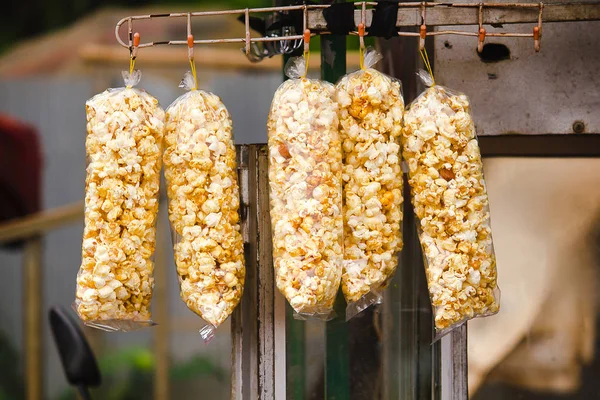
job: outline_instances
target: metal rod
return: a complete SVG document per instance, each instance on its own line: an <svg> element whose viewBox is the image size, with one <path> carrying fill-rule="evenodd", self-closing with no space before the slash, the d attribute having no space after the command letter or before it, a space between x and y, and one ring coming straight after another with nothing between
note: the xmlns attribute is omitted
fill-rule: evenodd
<svg viewBox="0 0 600 400"><path fill-rule="evenodd" d="M464 400L468 399L468 377L467 368L468 364L467 353L467 322L461 326L456 328L441 339L442 355L442 400Z"/></svg>
<svg viewBox="0 0 600 400"><path fill-rule="evenodd" d="M427 26L474 25L497 25L527 23L542 23L541 9L544 10L543 22L591 21L600 20L600 1L584 3L442 3L421 2L399 3L399 7L396 26L420 26L423 13L427 12ZM247 33L249 14L254 13L275 12L303 10L304 27L315 33L326 33L327 25L322 11L329 5L299 5L289 6L181 13L156 14L129 16L122 19L116 24L115 35L118 43L123 47L131 48L133 21L161 18L197 17L238 14L244 14L246 18ZM302 39L302 35L278 37L249 38L248 32L245 38L231 38L195 40L194 44L246 43L247 50L251 43ZM363 20L366 28L370 26L374 9L363 10L367 6L375 6L375 2L355 2L355 20L356 26ZM141 43L139 48L161 45L187 45L187 41L177 40ZM120 28L126 22L128 23L129 43L124 42L120 35ZM505 32L492 34L487 36L520 37L532 37L529 35ZM456 31L446 31L439 32L428 32L427 36L444 35L465 35ZM401 31L400 36L414 36Z"/></svg>
<svg viewBox="0 0 600 400"><path fill-rule="evenodd" d="M153 400L166 400L170 398L169 391L169 365L170 332L169 309L169 290L168 279L169 275L167 269L168 264L166 248L171 245L167 235L168 227L164 222L169 220L166 214L166 207L161 207L158 218L157 227L157 242L155 254L155 264L154 309L153 313L158 324L153 331L153 342L154 354L156 358L156 365L154 373L154 387Z"/></svg>
<svg viewBox="0 0 600 400"><path fill-rule="evenodd" d="M42 284L43 280L41 264L42 244L42 238L35 236L26 240L23 261L23 289L25 310L24 319L24 328L25 338L24 342L25 356L26 400L41 400L43 397L43 374L42 324L43 318L42 314L43 302L43 288Z"/></svg>
<svg viewBox="0 0 600 400"><path fill-rule="evenodd" d="M303 400L307 398L307 385L306 350L306 331L305 321L298 320L293 317L294 311L283 297L285 320L284 345L286 357L285 362L286 396L282 397L291 400ZM303 51L302 47L295 49L291 54L283 54L283 58L280 62L281 71L292 56L301 56ZM294 0L277 0L277 3L290 2ZM289 78L283 73L283 81ZM314 58L310 60L317 61L321 61Z"/></svg>
<svg viewBox="0 0 600 400"><path fill-rule="evenodd" d="M240 179L242 228L245 244L246 272L245 288L241 303L233 313L231 325L232 333L232 399L262 399L285 398L286 388L285 369L285 300L277 300L272 256L271 222L269 216L268 158L266 145L243 145L237 147L239 175ZM276 350L284 353L278 356Z"/></svg>
<svg viewBox="0 0 600 400"><path fill-rule="evenodd" d="M349 343L349 325L344 321L346 303L340 290L333 306L337 314L337 318L326 323L325 395L325 400L344 399L350 399L350 364ZM321 37L321 79L334 83L346 73L346 37L341 35L327 35Z"/></svg>

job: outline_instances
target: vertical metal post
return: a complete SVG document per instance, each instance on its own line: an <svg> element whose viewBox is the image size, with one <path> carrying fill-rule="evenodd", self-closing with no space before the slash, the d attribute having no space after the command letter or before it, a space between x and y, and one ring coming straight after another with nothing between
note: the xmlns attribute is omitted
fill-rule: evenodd
<svg viewBox="0 0 600 400"><path fill-rule="evenodd" d="M169 350L170 340L169 336L170 332L169 327L169 308L167 258L167 253L166 249L171 246L171 242L168 238L167 232L168 228L162 221L166 220L165 215L166 209L162 206L159 211L157 226L157 241L155 257L155 268L154 275L155 279L154 294L154 307L153 314L158 324L153 331L153 341L155 357L156 361L154 375L154 400L165 400L169 399Z"/></svg>
<svg viewBox="0 0 600 400"><path fill-rule="evenodd" d="M42 239L38 236L27 239L25 245L23 263L23 290L25 311L24 325L25 341L24 339L25 356L26 400L41 400L43 397L43 360L42 337L42 329L43 319L42 315L43 301L43 280L41 264L42 246Z"/></svg>
<svg viewBox="0 0 600 400"><path fill-rule="evenodd" d="M384 328L385 336L383 353L385 398L420 399L440 399L441 387L441 366L440 341L433 343L433 321L424 271L421 250L416 230L416 223L411 203L410 189L407 183L409 177L405 176L404 201L404 222L403 226L404 248L400 256L399 268L384 301ZM379 67L382 71L401 80L404 97L407 105L416 98L421 89L415 73L420 67L417 42L412 38L399 37L388 40L378 40L378 48L384 57ZM431 59L433 59L433 39L425 43ZM409 27L401 30L416 32L416 28Z"/></svg>
<svg viewBox="0 0 600 400"><path fill-rule="evenodd" d="M246 272L245 291L240 305L232 315L232 399L264 399L285 398L286 388L285 365L285 301L276 295L272 257L272 242L269 209L268 164L267 147L263 145L238 145L238 159L241 199L242 230L245 242Z"/></svg>
<svg viewBox="0 0 600 400"><path fill-rule="evenodd" d="M326 324L326 336L325 399L330 400L337 399L341 400L350 398L348 326L345 321L345 302L340 291L335 303L335 310L338 315L336 319ZM346 73L346 37L339 35L321 35L321 79L334 83Z"/></svg>
<svg viewBox="0 0 600 400"><path fill-rule="evenodd" d="M468 383L467 379L468 375L467 366L467 324L465 323L448 334L441 339L442 355L441 400L464 400L468 399Z"/></svg>
<svg viewBox="0 0 600 400"><path fill-rule="evenodd" d="M285 315L285 324L286 326L284 339L285 343L284 345L286 358L285 363L286 385L286 394L285 398L289 400L304 400L306 389L306 363L305 356L306 340L305 321L296 320L293 316L294 311L282 295L278 301L283 303L283 307ZM291 54L283 54L283 68L291 57L302 56L302 46ZM275 6L293 5L294 0L275 0ZM283 81L288 80L287 76L283 72Z"/></svg>

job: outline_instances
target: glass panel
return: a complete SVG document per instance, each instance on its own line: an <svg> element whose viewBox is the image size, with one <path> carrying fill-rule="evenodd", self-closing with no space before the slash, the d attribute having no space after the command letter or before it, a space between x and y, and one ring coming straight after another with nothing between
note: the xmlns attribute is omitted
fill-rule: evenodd
<svg viewBox="0 0 600 400"><path fill-rule="evenodd" d="M501 312L496 316L469 323L469 382L472 399L479 400L521 399L526 400L551 399L600 399L598 376L600 372L597 307L600 224L600 159L551 159L498 158L485 161L485 169L490 198L494 238L498 259L499 284L502 291Z"/></svg>
<svg viewBox="0 0 600 400"><path fill-rule="evenodd" d="M330 323L327 329L325 323L312 321L299 321L287 318L287 389L288 399L306 399L313 400L341 398L337 395L348 388L349 392L348 398L353 400L368 399L440 399L439 384L440 342L432 343L432 318L421 254L411 206L408 201L405 205L404 234L405 246L399 257L399 267L387 290L382 304L370 307L346 323L343 319L346 303L336 306L342 311L337 314L342 316ZM347 357L344 362L349 370L349 378L343 380L344 374L336 374L334 380L326 374L327 357ZM347 333L339 330L332 336L332 324L345 328Z"/></svg>

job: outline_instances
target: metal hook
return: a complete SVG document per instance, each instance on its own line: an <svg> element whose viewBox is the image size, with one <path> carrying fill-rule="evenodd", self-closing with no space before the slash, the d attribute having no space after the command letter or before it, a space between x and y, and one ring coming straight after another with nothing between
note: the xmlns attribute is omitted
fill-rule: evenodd
<svg viewBox="0 0 600 400"><path fill-rule="evenodd" d="M366 2L363 1L361 5L361 17L360 21L362 21L357 25L358 30L360 49L364 51L365 45L364 41L365 31L366 9Z"/></svg>
<svg viewBox="0 0 600 400"><path fill-rule="evenodd" d="M426 18L426 13L425 9L426 5L426 2L422 2L421 5L421 15L422 23L420 27L419 42L419 50L423 50L425 47L425 39L427 35Z"/></svg>
<svg viewBox="0 0 600 400"><path fill-rule="evenodd" d="M307 24L308 22L308 15L307 8L306 4L304 4L303 11L303 32L307 32L306 31L308 28Z"/></svg>
<svg viewBox="0 0 600 400"><path fill-rule="evenodd" d="M135 33L133 36L133 44L131 52L131 57L134 61L135 60L137 56L137 52L139 47L140 41L140 36L139 32L135 32Z"/></svg>
<svg viewBox="0 0 600 400"><path fill-rule="evenodd" d="M542 24L542 15L544 6L544 2L540 2L539 5L538 26L537 26L533 28L534 48L536 52L540 51L541 44Z"/></svg>
<svg viewBox="0 0 600 400"><path fill-rule="evenodd" d="M247 56L250 54L251 35L250 36L249 14L249 10L247 7L245 10L245 52Z"/></svg>
<svg viewBox="0 0 600 400"><path fill-rule="evenodd" d="M194 56L194 37L192 33L191 24L191 13L187 13L187 35L188 55L188 59L193 62Z"/></svg>
<svg viewBox="0 0 600 400"><path fill-rule="evenodd" d="M479 23L478 40L477 50L479 54L483 51L483 47L486 35L486 30L483 26L483 3L479 3L478 21Z"/></svg>
<svg viewBox="0 0 600 400"><path fill-rule="evenodd" d="M304 48L304 52L307 53L309 52L309 48L311 33L309 29L305 29L303 34Z"/></svg>
<svg viewBox="0 0 600 400"><path fill-rule="evenodd" d="M133 34L132 19L130 16L127 20L128 24L128 45L130 54L130 58L133 58Z"/></svg>

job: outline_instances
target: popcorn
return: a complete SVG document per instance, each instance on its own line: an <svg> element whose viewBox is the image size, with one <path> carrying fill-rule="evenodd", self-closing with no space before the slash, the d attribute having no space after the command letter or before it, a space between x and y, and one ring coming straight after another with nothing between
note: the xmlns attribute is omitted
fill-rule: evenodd
<svg viewBox="0 0 600 400"><path fill-rule="evenodd" d="M496 262L492 242L488 198L483 177L483 168L468 99L464 94L456 93L440 86L432 86L414 101L404 115L404 128L402 132L403 155L409 167L409 175L415 213L420 221L419 236L427 262L426 271L430 295L435 315L436 330L448 330L471 318L491 315L499 312L499 290L497 286Z"/></svg>
<svg viewBox="0 0 600 400"><path fill-rule="evenodd" d="M241 299L245 275L243 252L243 242L240 230L238 209L240 204L237 179L236 154L232 133L232 122L228 112L217 95L199 90L192 90L179 98L167 109L164 159L169 205L169 217L175 237L174 253L180 284L182 299L190 309L214 327L218 326L227 319Z"/></svg>
<svg viewBox="0 0 600 400"><path fill-rule="evenodd" d="M88 159L85 205L85 224L82 248L82 262L78 275L75 308L80 318L87 324L109 330L130 330L151 323L150 305L153 285L153 264L151 258L155 248L155 223L158 206L157 200L160 176L164 113L156 99L144 91L130 88L139 81L140 73L136 71L130 76L125 76L126 80L135 81L126 88L110 89L95 96L86 102L87 128L86 151Z"/></svg>
<svg viewBox="0 0 600 400"><path fill-rule="evenodd" d="M378 300L381 289L385 287L397 267L396 253L402 249L401 225L402 221L402 174L399 156L400 148L399 144L404 106L399 82L371 68L380 57L377 52L371 51L365 56L367 68L343 77L336 86L336 100L339 105L340 135L343 142L343 181L345 230L344 235L344 258L342 280L342 290L348 303L347 318L350 318Z"/></svg>
<svg viewBox="0 0 600 400"><path fill-rule="evenodd" d="M330 317L340 282L342 267L343 247L342 239L343 231L341 179L342 169L342 146L338 131L337 106L333 99L335 90L332 84L316 80L300 78L285 81L275 93L267 123L269 152L269 176L273 241L273 254L277 286L297 313L302 316L314 316L325 319ZM304 71L303 58L291 61L299 65L298 69Z"/></svg>

